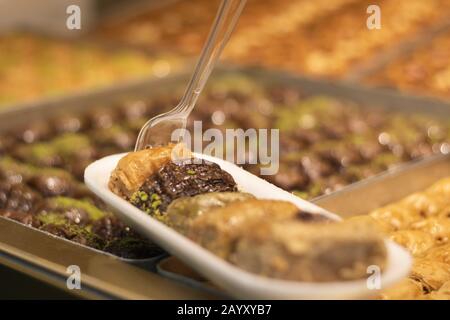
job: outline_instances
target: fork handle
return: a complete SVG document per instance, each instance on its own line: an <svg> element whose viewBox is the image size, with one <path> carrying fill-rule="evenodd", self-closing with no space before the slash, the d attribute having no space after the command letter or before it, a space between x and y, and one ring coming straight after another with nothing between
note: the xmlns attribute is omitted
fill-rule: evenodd
<svg viewBox="0 0 450 320"><path fill-rule="evenodd" d="M191 112L213 69L220 55L237 23L239 17L245 5L246 0L222 0L214 22L202 51L200 58L196 65L195 70L182 99L177 109L187 117Z"/></svg>

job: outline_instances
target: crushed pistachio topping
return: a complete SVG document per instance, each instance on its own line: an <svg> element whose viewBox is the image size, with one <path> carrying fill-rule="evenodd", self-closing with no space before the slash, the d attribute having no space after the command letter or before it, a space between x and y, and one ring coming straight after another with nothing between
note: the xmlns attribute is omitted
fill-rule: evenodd
<svg viewBox="0 0 450 320"><path fill-rule="evenodd" d="M92 220L97 220L105 216L105 212L99 209L94 205L86 201L78 200L72 198L62 197L57 197L50 200L53 202L58 206L65 208L66 207L77 207L87 212L89 216Z"/></svg>
<svg viewBox="0 0 450 320"><path fill-rule="evenodd" d="M144 191L140 190L132 194L130 198L130 202L134 205L153 217L163 222L166 216L160 211L160 207L162 203L162 200L160 195L156 193L152 193L150 194Z"/></svg>

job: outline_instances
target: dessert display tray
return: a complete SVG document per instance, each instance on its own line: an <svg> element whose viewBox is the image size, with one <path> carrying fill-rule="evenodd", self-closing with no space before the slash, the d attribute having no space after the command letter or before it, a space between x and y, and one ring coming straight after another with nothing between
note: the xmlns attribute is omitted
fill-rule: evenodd
<svg viewBox="0 0 450 320"><path fill-rule="evenodd" d="M405 92L409 95L431 96L448 101L448 91L440 83L445 82L445 68L449 53L445 46L448 41L450 30L450 20L447 20L415 38L400 45L387 52L380 54L378 58L356 70L348 75L345 80L352 83L363 83L367 86L377 88L380 90L390 92ZM437 61L429 61L434 59Z"/></svg>
<svg viewBox="0 0 450 320"><path fill-rule="evenodd" d="M56 237L5 218L0 218L0 263L66 290L67 266L78 265L82 273L82 289L72 292L83 297L90 298L170 299L209 298L220 297L215 290L202 290L200 286L192 285L192 281L185 282L179 277L171 277L169 272L163 272L155 273L160 257L142 260L123 259ZM379 176L358 182L339 191L316 199L316 203L329 210L346 216L363 213L427 186L440 178L450 174L450 161L448 156L437 156L428 159L402 165ZM413 97L394 92L389 92L361 87L355 84L320 81L276 71L271 71L254 68L238 68L231 66L222 66L212 75L243 74L260 83L283 85L301 89L304 93L327 95L345 99L383 110L394 110L408 113L422 113L437 117L450 117L450 106L446 102L426 97ZM93 106L117 102L132 97L149 97L158 92L170 92L175 87L184 86L189 74L182 73L163 79L152 79L123 83L109 88L18 105L0 112L0 134L17 126L71 111L83 113L92 110ZM365 199L362 203L357 200L363 193Z"/></svg>
<svg viewBox="0 0 450 320"><path fill-rule="evenodd" d="M438 156L420 162L405 165L401 168L372 177L358 182L332 194L321 197L312 202L323 208L340 215L344 218L366 214L373 210L388 204L399 200L412 193L424 190L443 177L450 176L450 156ZM224 295L222 291L210 282L185 265L175 257L167 257L160 260L157 265L157 272L162 275L178 282L182 282L194 288L202 288L204 292L211 292Z"/></svg>

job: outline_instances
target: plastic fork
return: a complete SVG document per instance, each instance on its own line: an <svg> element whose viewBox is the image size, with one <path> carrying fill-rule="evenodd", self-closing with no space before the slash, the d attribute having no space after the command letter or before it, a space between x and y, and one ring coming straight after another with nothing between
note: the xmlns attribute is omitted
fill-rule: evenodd
<svg viewBox="0 0 450 320"><path fill-rule="evenodd" d="M186 126L188 116L192 112L197 100L205 85L220 55L237 23L239 17L245 5L246 0L222 0L217 14L207 40L193 74L182 99L178 105L170 111L158 115L149 120L142 128L138 136L135 147L135 151L154 146L166 145L170 142L177 142L181 140ZM178 133L174 138L173 133Z"/></svg>

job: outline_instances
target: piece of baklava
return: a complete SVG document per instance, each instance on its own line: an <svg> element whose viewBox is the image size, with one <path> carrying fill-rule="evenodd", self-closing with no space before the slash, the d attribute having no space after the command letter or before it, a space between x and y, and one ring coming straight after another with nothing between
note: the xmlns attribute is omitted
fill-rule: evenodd
<svg viewBox="0 0 450 320"><path fill-rule="evenodd" d="M129 153L119 161L117 166L112 173L109 182L109 187L113 192L122 197L128 198L141 187L148 178L159 170L164 165L168 163L173 159L176 160L190 157L190 152L180 145L175 145L171 144L167 146L151 148Z"/></svg>
<svg viewBox="0 0 450 320"><path fill-rule="evenodd" d="M252 232L248 232L236 241L234 251L230 257L230 261L242 268L257 274L275 278L290 280L312 282L339 281L362 279L367 277L368 266L376 266L383 270L386 264L386 249L383 241L378 232L369 225L360 222L326 223L305 223L301 221L286 220L273 223L260 223L253 226Z"/></svg>

